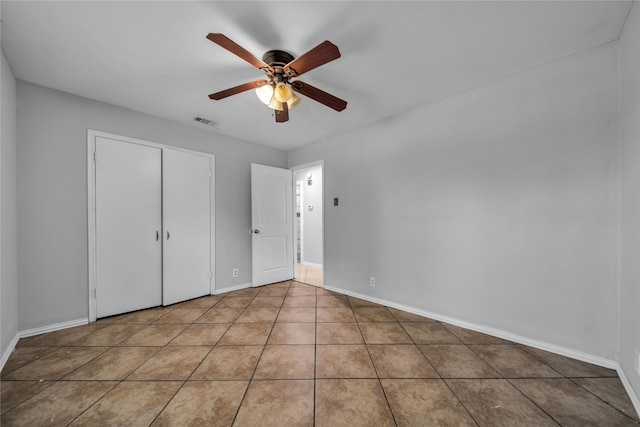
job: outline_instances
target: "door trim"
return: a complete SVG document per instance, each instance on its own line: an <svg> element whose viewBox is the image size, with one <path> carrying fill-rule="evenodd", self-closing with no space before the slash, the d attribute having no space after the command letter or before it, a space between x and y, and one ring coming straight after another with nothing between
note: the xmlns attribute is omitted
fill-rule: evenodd
<svg viewBox="0 0 640 427"><path fill-rule="evenodd" d="M322 168L322 242L322 257L323 262L322 267L322 287L326 286L326 281L325 266L326 262L325 227L326 208L327 204L325 202L325 173L324 160L320 160L312 162L298 165L289 168L295 177L295 172L319 166ZM295 219L295 213L295 179L292 179L294 197L293 206L293 213ZM297 231L294 226L294 243L297 236ZM297 262L295 253L294 255L294 269Z"/></svg>
<svg viewBox="0 0 640 427"><path fill-rule="evenodd" d="M174 146L167 145L95 130L87 129L87 188L88 244L87 248L88 254L88 316L89 322L95 322L97 318L97 302L96 297L97 281L96 226L96 188L95 161L96 138L101 137L155 148L176 150L202 156L209 157L210 161L212 185L210 185L210 222L210 263L211 269L210 294L215 294L215 279L216 275L215 266L215 155L209 153L196 151Z"/></svg>

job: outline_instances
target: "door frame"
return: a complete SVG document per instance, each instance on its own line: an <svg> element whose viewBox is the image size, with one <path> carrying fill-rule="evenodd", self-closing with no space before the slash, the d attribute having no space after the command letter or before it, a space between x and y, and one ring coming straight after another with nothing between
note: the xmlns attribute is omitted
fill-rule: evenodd
<svg viewBox="0 0 640 427"><path fill-rule="evenodd" d="M322 218L321 220L322 228L321 232L322 236L322 287L324 288L326 282L325 267L326 261L325 238L325 210L326 206L325 199L325 174L324 159L295 166L289 168L292 172L293 199L293 217L295 218L296 201L295 188L296 183L295 178L295 173L307 169L309 169L320 166L322 170L322 178L321 182L322 186L322 194L321 198L322 202ZM294 225L294 242L296 241L298 233ZM294 270L297 263L296 255L294 252ZM301 205L301 212L303 208ZM302 220L301 222L301 228L302 226ZM301 249L301 255L302 253L302 247Z"/></svg>
<svg viewBox="0 0 640 427"><path fill-rule="evenodd" d="M96 297L97 281L96 218L96 166L95 162L96 138L100 137L117 140L123 142L163 149L170 149L207 157L210 159L212 185L210 185L210 264L211 268L210 289L210 294L215 293L215 279L216 275L215 264L215 154L201 152L168 145L95 130L87 129L87 185L88 253L88 317L90 323L97 321L97 301Z"/></svg>

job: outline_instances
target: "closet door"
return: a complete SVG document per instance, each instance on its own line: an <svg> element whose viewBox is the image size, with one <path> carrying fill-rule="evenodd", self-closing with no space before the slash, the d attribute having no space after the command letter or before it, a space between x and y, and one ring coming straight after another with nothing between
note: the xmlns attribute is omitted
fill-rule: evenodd
<svg viewBox="0 0 640 427"><path fill-rule="evenodd" d="M211 188L212 182L210 158L170 149L163 149L163 224L164 228L163 267L163 306L209 294L211 293Z"/></svg>
<svg viewBox="0 0 640 427"><path fill-rule="evenodd" d="M162 301L161 284L162 276L161 206L161 149L101 137L97 137L95 150L96 208L96 280L97 318L160 305Z"/></svg>

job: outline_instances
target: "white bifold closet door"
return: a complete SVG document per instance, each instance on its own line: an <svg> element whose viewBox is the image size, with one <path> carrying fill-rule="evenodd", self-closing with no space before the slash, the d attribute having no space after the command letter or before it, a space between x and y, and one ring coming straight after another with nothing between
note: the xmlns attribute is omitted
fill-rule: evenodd
<svg viewBox="0 0 640 427"><path fill-rule="evenodd" d="M96 229L97 317L103 317L160 305L162 301L162 217L160 208L162 199L161 185L162 149L98 137L96 141Z"/></svg>
<svg viewBox="0 0 640 427"><path fill-rule="evenodd" d="M171 304L211 293L211 203L212 167L210 157L164 148L159 148L106 138L97 137L95 150L96 166L96 313L98 318L161 305Z"/></svg>
<svg viewBox="0 0 640 427"><path fill-rule="evenodd" d="M210 293L211 268L210 261L211 216L210 207L211 182L210 175L211 167L209 158L175 150L165 149L163 153L163 225L164 229L163 264L163 306L204 295Z"/></svg>

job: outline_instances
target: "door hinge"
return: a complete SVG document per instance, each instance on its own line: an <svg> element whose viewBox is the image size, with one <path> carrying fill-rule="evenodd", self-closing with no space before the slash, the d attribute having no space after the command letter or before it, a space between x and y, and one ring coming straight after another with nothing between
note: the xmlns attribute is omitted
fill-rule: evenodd
<svg viewBox="0 0 640 427"><path fill-rule="evenodd" d="M212 172L213 171L209 170L209 176L212 177Z"/></svg>
<svg viewBox="0 0 640 427"><path fill-rule="evenodd" d="M97 288L94 288L94 298L97 299Z"/></svg>
<svg viewBox="0 0 640 427"><path fill-rule="evenodd" d="M97 159L96 151L94 151L93 156L94 163L96 163Z"/></svg>

